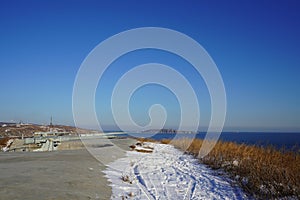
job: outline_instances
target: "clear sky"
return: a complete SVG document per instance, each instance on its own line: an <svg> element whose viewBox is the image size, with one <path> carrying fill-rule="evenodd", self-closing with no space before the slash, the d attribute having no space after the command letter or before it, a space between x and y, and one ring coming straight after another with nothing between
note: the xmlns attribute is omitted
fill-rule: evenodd
<svg viewBox="0 0 300 200"><path fill-rule="evenodd" d="M0 67L1 71L0 121L20 121L38 123L48 123L52 114L55 123L73 125L72 108L72 94L74 81L80 65L91 50L102 41L119 32L138 27L164 27L179 31L191 37L201 44L215 61L223 78L227 96L227 114L225 130L279 130L300 131L300 15L300 4L298 0L278 1L119 1L29 1L0 0ZM201 109L201 126L206 126L210 117L210 100L205 85L184 60L166 52L151 50L131 53L115 61L99 84L96 96L96 110L101 124L109 129L115 129L110 107L109 95L114 84L123 73L135 65L151 62L163 63L178 69L191 80L193 86L196 87ZM167 127L176 127L180 116L180 110L173 94L165 88L154 85L148 85L136 92L132 97L131 106L132 116L141 126L149 121L147 111L154 102L164 104L168 113Z"/></svg>

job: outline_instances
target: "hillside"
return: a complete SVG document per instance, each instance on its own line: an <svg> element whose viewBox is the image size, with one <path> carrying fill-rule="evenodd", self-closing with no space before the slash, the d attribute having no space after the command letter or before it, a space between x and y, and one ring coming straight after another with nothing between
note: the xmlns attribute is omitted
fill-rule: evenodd
<svg viewBox="0 0 300 200"><path fill-rule="evenodd" d="M33 136L33 133L36 132L50 131L50 127L50 126L41 125L31 124L23 124L7 123L1 122L0 125L0 137L22 137L22 133L24 137L29 137ZM85 130L80 129L76 129L76 127L61 125L53 125L51 127L54 131L63 132L68 132L71 134L75 134L79 132L83 132Z"/></svg>

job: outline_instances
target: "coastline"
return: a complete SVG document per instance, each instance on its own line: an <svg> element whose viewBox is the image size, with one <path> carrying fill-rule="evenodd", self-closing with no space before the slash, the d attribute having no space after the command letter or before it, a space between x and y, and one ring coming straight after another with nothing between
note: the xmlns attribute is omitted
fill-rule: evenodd
<svg viewBox="0 0 300 200"><path fill-rule="evenodd" d="M163 183L167 185L173 181L172 174L181 174L182 170L176 171L179 169L201 168L201 170L210 175L204 179L207 183L216 181L220 183L220 180L225 174L214 177L215 171L207 170L201 167L204 163L208 168L217 169L222 169L227 172L230 178L234 179L236 183L241 182L240 187L251 194L254 191L248 191L244 181L247 179L247 184L251 182L250 176L241 174L238 170L245 162L245 156L237 157L237 153L243 149L247 150L247 161L253 157L248 153L253 150L254 154L262 156L266 151L272 158L267 171L274 173L273 167L271 168L274 158L273 153L278 153L273 149L267 149L261 148L261 153L255 153L258 148L245 145L237 145L230 143L220 143L225 145L224 149L217 145L215 150L211 152L212 154L200 162L194 159L201 145L197 139L188 149L185 145L189 143L184 140L175 140L171 142L167 140L156 141L151 139L117 137L113 139L91 137L86 137L85 139L73 141L66 141L61 144L57 151L47 152L6 152L0 154L0 169L1 173L0 192L1 198L6 199L41 199L103 199L118 198L120 194L124 196L129 195L141 195L140 188L133 188L135 192L127 194L126 192L119 189L115 192L117 185L110 180L122 182L122 173L117 175L113 170L111 172L114 178L108 176L107 172L113 163L117 166L133 169L131 173L138 176L145 173L144 168L148 171L153 171L153 167L161 167L162 171L175 171L168 174L161 174L161 177L169 177L168 179L160 178L157 183ZM231 189L225 181L221 188L225 187L227 192L223 192L219 191L221 196L226 196L229 191L235 199L248 198L240 192L236 193L239 189ZM136 162L137 154L129 150L134 147L137 152L150 153L150 157L151 161L144 157L144 162ZM198 173L199 169L182 174L190 174L192 178L196 176L202 177L203 175ZM138 148L138 141L143 142L151 148ZM226 160L225 152L234 152L234 156L228 156L234 160ZM172 147L167 147L168 151L159 149L169 142ZM297 194L293 196L290 192L286 197L284 194L278 195L293 199ZM220 162L214 158L220 158L219 153L221 153L224 162ZM156 163L159 156L162 165L157 166L154 162ZM196 179L187 178L186 181L179 183L192 182ZM203 189L198 188L198 191L207 190L209 191L213 189L209 187ZM192 193L197 196L201 196L202 192L198 193L192 190ZM167 168L177 162L178 166L174 166L171 170ZM146 181L144 191L150 191ZM138 173L133 166L142 167ZM163 192L157 192L157 194L148 194L161 196ZM166 162L173 156L174 157L171 163ZM235 176L230 176L230 172L234 172ZM148 183L153 183L153 179L149 179ZM252 168L245 168L256 173ZM257 173L257 177L265 177ZM121 189L124 185L118 183ZM207 193L206 198L212 196ZM210 162L212 159L219 162ZM295 172L294 175L298 176L298 172ZM152 177L153 173L146 176ZM187 175L182 175L179 180ZM152 145L146 142L154 142ZM178 191L184 191L180 187ZM145 181L141 181L140 184L145 183ZM178 197L182 194L177 193ZM158 149L154 148L154 144ZM166 155L162 155L169 151ZM122 172L126 170L118 170ZM199 184L195 182L195 186ZM216 156L212 157L217 152Z"/></svg>

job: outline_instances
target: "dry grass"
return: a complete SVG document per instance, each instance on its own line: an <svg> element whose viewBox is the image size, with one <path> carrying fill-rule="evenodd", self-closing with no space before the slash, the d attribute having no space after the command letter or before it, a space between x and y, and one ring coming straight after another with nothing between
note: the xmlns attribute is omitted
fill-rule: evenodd
<svg viewBox="0 0 300 200"><path fill-rule="evenodd" d="M259 198L268 199L283 197L293 196L300 199L300 155L299 153L282 150L278 150L271 146L263 148L264 147L253 146L231 142L225 142L219 141L208 155L199 160L203 163L208 165L214 169L222 169L225 171L240 184L243 189ZM163 143L170 143L176 147L197 157L202 144L203 140L197 139L192 140L190 139L181 139L179 140L164 140Z"/></svg>
<svg viewBox="0 0 300 200"><path fill-rule="evenodd" d="M8 141L11 139L8 137L4 137L6 138L0 138L0 146L6 146Z"/></svg>
<svg viewBox="0 0 300 200"><path fill-rule="evenodd" d="M140 143L142 144L144 142L148 142L157 143L158 141L151 138L136 138L139 142Z"/></svg>
<svg viewBox="0 0 300 200"><path fill-rule="evenodd" d="M130 176L126 174L127 175L123 175L122 174L121 179L123 182L128 182L126 183L132 184L133 182L133 178Z"/></svg>
<svg viewBox="0 0 300 200"><path fill-rule="evenodd" d="M121 178L122 181L126 182L130 182L129 176L127 175L122 175Z"/></svg>
<svg viewBox="0 0 300 200"><path fill-rule="evenodd" d="M163 144L168 144L172 141L169 139L162 139L160 142Z"/></svg>

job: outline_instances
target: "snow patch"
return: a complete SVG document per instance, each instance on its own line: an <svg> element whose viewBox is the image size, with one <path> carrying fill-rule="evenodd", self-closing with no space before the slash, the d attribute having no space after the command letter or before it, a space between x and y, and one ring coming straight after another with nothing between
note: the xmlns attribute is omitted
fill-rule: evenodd
<svg viewBox="0 0 300 200"><path fill-rule="evenodd" d="M6 146L2 148L2 151L5 152L9 151L10 147L14 141L14 139L9 139L6 144Z"/></svg>
<svg viewBox="0 0 300 200"><path fill-rule="evenodd" d="M111 183L112 191L112 195L111 199L229 199L247 199L247 196L242 192L240 188L231 185L228 181L221 177L214 175L215 173L200 163L190 155L184 154L170 145L162 144L149 143L149 149L152 149L152 153L143 153L135 151L128 151L126 157L116 160L108 165L108 167L104 172ZM142 144L138 148L145 148Z"/></svg>

